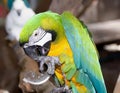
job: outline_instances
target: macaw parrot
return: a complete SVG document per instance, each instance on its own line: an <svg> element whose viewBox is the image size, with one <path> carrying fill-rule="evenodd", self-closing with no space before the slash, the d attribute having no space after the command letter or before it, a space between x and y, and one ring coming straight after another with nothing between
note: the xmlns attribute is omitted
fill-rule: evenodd
<svg viewBox="0 0 120 93"><path fill-rule="evenodd" d="M43 56L43 58L50 59L50 57L57 57L60 64L56 66L54 71L55 79L56 83L60 85L58 89L53 90L53 93L57 93L59 92L54 92L60 89L66 89L65 93L107 93L99 62L98 52L97 51L95 45L91 36L89 33L90 33L85 25L71 14L72 13L66 12L64 12L64 13L60 15L56 13L50 12L52 11L48 11L46 12L40 13L34 16L26 23L21 32L19 41L21 46L22 46L25 51L26 54L35 60L38 56L41 57ZM53 73L51 72L49 71L49 73ZM41 66L40 71L42 67Z"/></svg>
<svg viewBox="0 0 120 93"><path fill-rule="evenodd" d="M19 41L19 36L20 32L22 29L24 25L27 21L27 20L33 16L34 14L35 16L35 13L32 9L27 7L24 2L25 1L19 0L15 0L13 3L12 9L11 9L6 18L5 26L7 34L8 34L7 39L12 40L17 39L15 40Z"/></svg>

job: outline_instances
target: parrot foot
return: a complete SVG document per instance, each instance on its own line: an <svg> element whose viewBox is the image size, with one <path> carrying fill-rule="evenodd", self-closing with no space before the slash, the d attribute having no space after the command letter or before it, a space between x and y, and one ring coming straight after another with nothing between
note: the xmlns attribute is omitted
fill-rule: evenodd
<svg viewBox="0 0 120 93"><path fill-rule="evenodd" d="M36 59L39 63L40 61L40 71L43 72L47 72L48 74L53 75L55 71L55 65L60 65L59 58L57 57L43 56L39 57L38 59Z"/></svg>
<svg viewBox="0 0 120 93"><path fill-rule="evenodd" d="M67 87L69 86L65 86L65 87L56 88L51 91L50 93L72 93L72 90Z"/></svg>

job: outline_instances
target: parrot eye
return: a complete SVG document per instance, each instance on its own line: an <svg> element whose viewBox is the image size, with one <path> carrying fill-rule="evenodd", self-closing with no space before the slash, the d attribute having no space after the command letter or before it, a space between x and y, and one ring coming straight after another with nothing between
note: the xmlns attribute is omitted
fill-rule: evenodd
<svg viewBox="0 0 120 93"><path fill-rule="evenodd" d="M35 37L36 36L39 34L35 33Z"/></svg>

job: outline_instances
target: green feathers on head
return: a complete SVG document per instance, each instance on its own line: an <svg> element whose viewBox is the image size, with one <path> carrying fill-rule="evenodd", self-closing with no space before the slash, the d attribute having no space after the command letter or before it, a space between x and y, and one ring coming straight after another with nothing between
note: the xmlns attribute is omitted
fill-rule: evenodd
<svg viewBox="0 0 120 93"><path fill-rule="evenodd" d="M56 32L60 35L58 37L58 39L61 34L60 33L63 33L60 31L64 31L61 23L60 16L59 14L48 11L47 12L41 13L34 16L26 23L21 32L19 41L21 44L24 43L28 42L29 38L32 34L34 31L35 30L39 27L43 28L45 30L51 30L58 31Z"/></svg>

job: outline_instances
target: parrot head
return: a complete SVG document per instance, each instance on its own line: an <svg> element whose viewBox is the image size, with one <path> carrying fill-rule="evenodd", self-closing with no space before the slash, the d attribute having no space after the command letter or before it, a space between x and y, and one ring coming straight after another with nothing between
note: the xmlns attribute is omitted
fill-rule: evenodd
<svg viewBox="0 0 120 93"><path fill-rule="evenodd" d="M16 12L18 16L20 16L23 9L26 8L25 4L23 0L16 0L13 2L13 6L12 9Z"/></svg>
<svg viewBox="0 0 120 93"><path fill-rule="evenodd" d="M58 35L59 32L60 34L62 30L63 32L63 28L60 27L62 27L60 21L56 21L59 20L59 15L55 13L53 13L49 11L50 12L46 12L38 14L34 16L26 23L21 32L20 37L20 41L19 39L20 44L23 48L26 54L34 59L39 56L46 56L48 53L50 49L51 43L55 44L57 39L58 41L59 39L57 38L61 36Z"/></svg>
<svg viewBox="0 0 120 93"><path fill-rule="evenodd" d="M54 40L56 36L56 35L55 31L47 31L41 28L36 28L38 29L34 30L33 34L29 37L29 42L24 44L23 48L24 48L25 53L34 59L36 58L34 57L41 56L46 56L48 53L50 49L51 42L54 41Z"/></svg>

